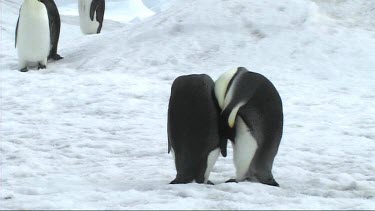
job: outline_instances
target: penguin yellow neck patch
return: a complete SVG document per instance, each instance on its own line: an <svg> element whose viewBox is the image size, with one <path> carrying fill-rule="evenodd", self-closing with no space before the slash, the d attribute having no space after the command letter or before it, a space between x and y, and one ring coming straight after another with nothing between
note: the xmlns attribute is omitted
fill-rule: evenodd
<svg viewBox="0 0 375 211"><path fill-rule="evenodd" d="M221 109L224 109L225 95L228 88L228 86L231 80L235 74L237 72L238 68L235 68L223 74L216 80L215 85L215 94L218 102Z"/></svg>
<svg viewBox="0 0 375 211"><path fill-rule="evenodd" d="M239 103L236 107L234 107L229 116L228 121L228 125L231 127L229 128L233 128L235 123L238 111L245 103L241 102L243 103Z"/></svg>

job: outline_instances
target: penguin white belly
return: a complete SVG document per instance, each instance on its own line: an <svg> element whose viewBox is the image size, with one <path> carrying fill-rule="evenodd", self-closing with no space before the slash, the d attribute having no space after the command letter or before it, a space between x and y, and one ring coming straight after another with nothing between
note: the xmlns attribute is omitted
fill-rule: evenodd
<svg viewBox="0 0 375 211"><path fill-rule="evenodd" d="M29 8L27 4L22 6L20 14L17 37L17 50L20 63L36 62L40 62L45 64L51 47L50 40L50 36L48 14L44 4L38 2L37 6L30 7Z"/></svg>
<svg viewBox="0 0 375 211"><path fill-rule="evenodd" d="M212 170L214 165L216 162L220 154L220 148L218 148L216 149L211 151L208 156L207 163L207 167L204 175L205 179L204 183L208 184L207 183L209 178L209 176Z"/></svg>
<svg viewBox="0 0 375 211"><path fill-rule="evenodd" d="M250 167L251 162L253 159L256 151L258 147L258 145L255 139L251 134L247 126L239 115L236 119L236 131L235 142L233 145L233 158L236 170L236 180L238 181L242 181L246 179L247 173Z"/></svg>
<svg viewBox="0 0 375 211"><path fill-rule="evenodd" d="M99 26L99 22L96 19L96 12L94 13L94 17L93 21L91 21L90 16L90 9L92 1L93 0L79 0L79 10L80 22L80 26L82 33L87 34L96 34Z"/></svg>

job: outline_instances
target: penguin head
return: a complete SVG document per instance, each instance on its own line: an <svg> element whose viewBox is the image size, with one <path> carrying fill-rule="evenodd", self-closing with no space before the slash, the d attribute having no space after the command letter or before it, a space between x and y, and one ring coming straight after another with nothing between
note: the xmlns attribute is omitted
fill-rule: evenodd
<svg viewBox="0 0 375 211"><path fill-rule="evenodd" d="M226 72L219 77L215 82L215 86L214 91L215 89L215 95L217 99L219 105L221 109L224 109L225 105L224 106L225 98L226 94L229 87L228 87L230 82L238 70L238 68L234 68Z"/></svg>

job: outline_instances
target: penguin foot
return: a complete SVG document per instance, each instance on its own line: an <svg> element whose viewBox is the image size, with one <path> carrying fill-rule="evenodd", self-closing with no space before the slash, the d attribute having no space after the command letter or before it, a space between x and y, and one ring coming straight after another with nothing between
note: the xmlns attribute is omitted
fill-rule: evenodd
<svg viewBox="0 0 375 211"><path fill-rule="evenodd" d="M238 183L236 179L230 179L225 182L226 183Z"/></svg>
<svg viewBox="0 0 375 211"><path fill-rule="evenodd" d="M209 185L215 185L212 181L208 180L207 183Z"/></svg>
<svg viewBox="0 0 375 211"><path fill-rule="evenodd" d="M49 56L48 60L49 59L51 59L56 61L62 59L64 58L62 57L58 54L54 54L56 55Z"/></svg>
<svg viewBox="0 0 375 211"><path fill-rule="evenodd" d="M175 179L175 180L172 181L168 184L186 184L190 182L184 181L183 181Z"/></svg>
<svg viewBox="0 0 375 211"><path fill-rule="evenodd" d="M43 65L39 63L38 66L38 70L41 69L46 69L46 65Z"/></svg>
<svg viewBox="0 0 375 211"><path fill-rule="evenodd" d="M23 68L19 71L22 72L28 72L28 68L26 67L24 68Z"/></svg>
<svg viewBox="0 0 375 211"><path fill-rule="evenodd" d="M273 178L271 181L268 181L265 183L264 184L277 187L281 187L280 186Z"/></svg>
<svg viewBox="0 0 375 211"><path fill-rule="evenodd" d="M280 186L275 180L273 177L269 177L265 179L263 177L263 179L259 177L258 177L256 181L261 183L267 185L278 187L280 187Z"/></svg>

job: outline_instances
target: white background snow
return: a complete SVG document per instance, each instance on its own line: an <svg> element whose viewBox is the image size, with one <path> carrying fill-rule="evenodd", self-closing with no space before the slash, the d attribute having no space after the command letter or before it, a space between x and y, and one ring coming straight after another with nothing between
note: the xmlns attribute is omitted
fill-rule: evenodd
<svg viewBox="0 0 375 211"><path fill-rule="evenodd" d="M64 56L63 60L49 63L46 70L31 69L28 73L19 73L14 45L14 32L21 0L1 0L0 83L1 87L0 162L0 209L375 209L375 0L254 0L183 0L148 2L149 9L138 0L107 0L104 26L101 34L85 36L80 32L76 0L57 0L62 20L62 26L58 52ZM234 177L235 171L232 161L232 149L230 144L228 157L218 159L210 178L216 186L194 184L180 185L168 185L176 174L172 156L167 153L167 110L171 84L177 76L195 73L206 73L216 80L220 74L236 66L244 66L269 78L278 89L283 101L285 119L284 134L272 170L280 188L249 182L225 184L226 180Z"/></svg>

